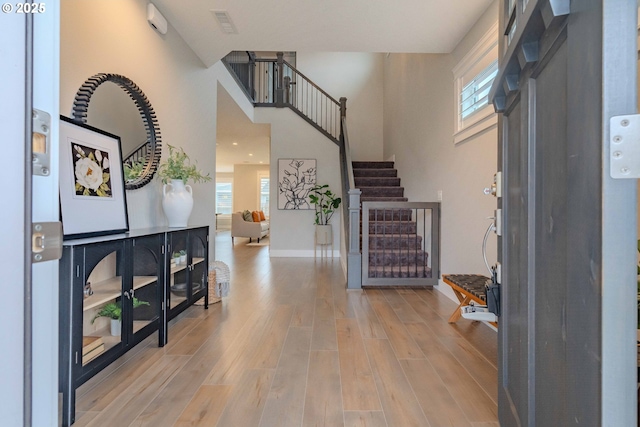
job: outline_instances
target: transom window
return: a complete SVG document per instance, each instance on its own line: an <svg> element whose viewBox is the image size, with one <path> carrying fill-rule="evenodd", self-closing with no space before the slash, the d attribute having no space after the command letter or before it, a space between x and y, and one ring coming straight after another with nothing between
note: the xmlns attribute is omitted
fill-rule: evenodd
<svg viewBox="0 0 640 427"><path fill-rule="evenodd" d="M498 73L498 22L492 27L457 65L453 68L455 92L455 119L454 142L458 143L470 138L496 124L497 118L492 106L488 103L488 97L492 84Z"/></svg>
<svg viewBox="0 0 640 427"><path fill-rule="evenodd" d="M460 103L461 117L463 120L476 112L488 104L488 95L493 82L498 72L498 61L497 59L484 69L470 82L463 88L460 98Z"/></svg>

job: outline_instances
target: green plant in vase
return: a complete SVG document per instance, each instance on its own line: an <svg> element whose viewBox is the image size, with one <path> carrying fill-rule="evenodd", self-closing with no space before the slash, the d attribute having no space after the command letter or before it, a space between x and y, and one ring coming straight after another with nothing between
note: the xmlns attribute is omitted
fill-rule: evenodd
<svg viewBox="0 0 640 427"><path fill-rule="evenodd" d="M341 198L337 197L329 188L327 184L323 185L316 185L311 191L309 195L310 203L314 205L315 209L315 225L328 225L331 218L340 205L341 203Z"/></svg>
<svg viewBox="0 0 640 427"><path fill-rule="evenodd" d="M206 182L212 180L209 174L204 175L200 170L199 171L194 163L192 166L190 159L183 149L168 145L169 151L169 157L159 166L158 175L161 179L163 184L168 184L172 180L182 180L184 184L187 184L189 180L190 180L196 183L201 182Z"/></svg>
<svg viewBox="0 0 640 427"><path fill-rule="evenodd" d="M315 244L328 245L333 243L333 237L332 228L329 222L335 212L339 207L341 203L341 199L330 190L328 185L317 185L312 188L309 195L310 203L314 205L315 211Z"/></svg>
<svg viewBox="0 0 640 427"><path fill-rule="evenodd" d="M190 160L188 156L182 148L178 148L168 145L169 151L169 156L160 166L158 170L158 175L162 181L163 185L162 192L163 195L162 204L165 215L168 218L168 227L186 227L193 207L193 192L191 186L187 185L187 181L200 182L204 182L212 180L209 174L204 175Z"/></svg>
<svg viewBox="0 0 640 427"><path fill-rule="evenodd" d="M98 317L105 317L110 319L115 320L121 321L122 313L121 302L110 302L102 307L95 315L91 321L92 325ZM150 303L146 301L142 301L135 297L133 299L133 307L134 309L144 305L149 307Z"/></svg>

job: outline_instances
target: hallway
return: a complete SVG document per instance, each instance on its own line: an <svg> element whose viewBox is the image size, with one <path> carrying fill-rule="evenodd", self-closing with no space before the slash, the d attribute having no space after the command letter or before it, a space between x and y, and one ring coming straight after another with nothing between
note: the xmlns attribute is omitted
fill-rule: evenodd
<svg viewBox="0 0 640 427"><path fill-rule="evenodd" d="M497 427L497 336L487 326L461 319L458 324L450 325L446 321L456 305L437 291L402 289L372 290L347 292L339 259L330 261L308 258L269 258L268 247L245 246L248 239L238 239L232 248L230 234L227 230L216 235L216 258L230 265L232 278L230 295L206 311L200 306L191 307L171 323L168 346L158 348L155 333L78 389L76 426L221 426L228 427L275 426L366 426Z"/></svg>

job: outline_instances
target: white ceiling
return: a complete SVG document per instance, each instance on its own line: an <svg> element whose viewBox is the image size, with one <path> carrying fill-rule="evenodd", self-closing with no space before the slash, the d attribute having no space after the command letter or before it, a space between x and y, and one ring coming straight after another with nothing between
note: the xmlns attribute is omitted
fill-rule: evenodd
<svg viewBox="0 0 640 427"><path fill-rule="evenodd" d="M321 52L367 52L450 53L490 4L491 0L237 0L152 0L156 6L208 68L232 50ZM233 164L269 164L270 126L253 124L239 108L223 88L219 85L216 168L218 172L233 172ZM238 34L224 34L213 14L212 10L227 11Z"/></svg>
<svg viewBox="0 0 640 427"><path fill-rule="evenodd" d="M211 66L230 51L239 50L330 52L393 52L416 53L450 53L493 0L277 0L152 0L156 6L200 58L206 66ZM237 34L223 34L211 10L227 10L237 30Z"/></svg>

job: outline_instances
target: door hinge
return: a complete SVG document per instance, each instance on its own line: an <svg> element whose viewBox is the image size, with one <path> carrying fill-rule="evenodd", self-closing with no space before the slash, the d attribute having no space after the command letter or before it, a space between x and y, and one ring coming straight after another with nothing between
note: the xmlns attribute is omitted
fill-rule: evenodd
<svg viewBox="0 0 640 427"><path fill-rule="evenodd" d="M635 179L640 178L640 115L635 114L633 115L626 115L614 116L610 118L610 147L609 154L610 174L613 179Z"/></svg>
<svg viewBox="0 0 640 427"><path fill-rule="evenodd" d="M62 255L62 245L63 241L62 234L62 226L60 222L40 222L32 224L32 261L34 263L60 259Z"/></svg>

